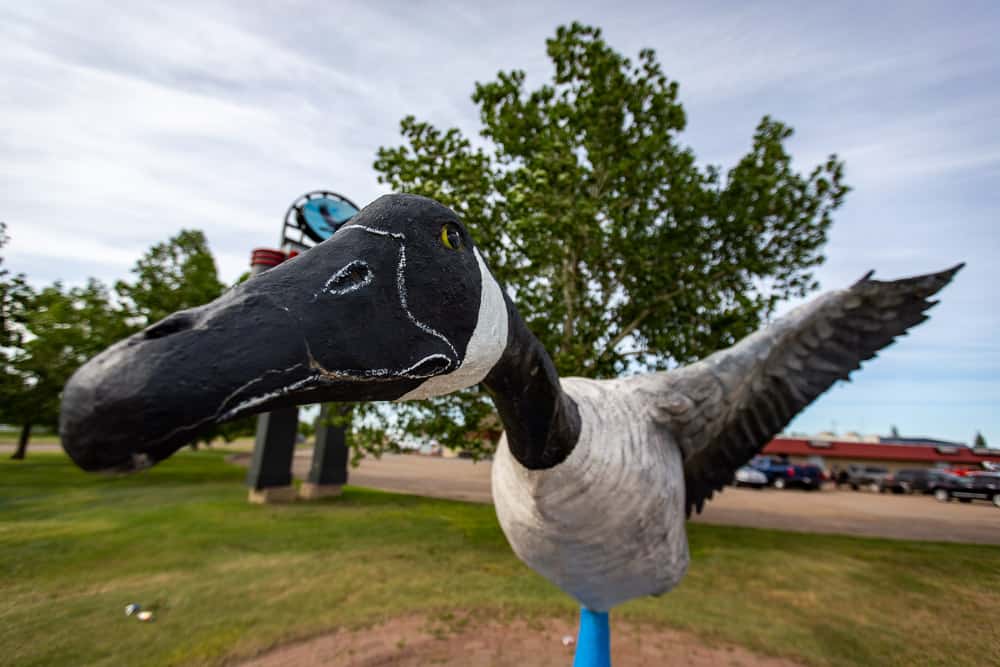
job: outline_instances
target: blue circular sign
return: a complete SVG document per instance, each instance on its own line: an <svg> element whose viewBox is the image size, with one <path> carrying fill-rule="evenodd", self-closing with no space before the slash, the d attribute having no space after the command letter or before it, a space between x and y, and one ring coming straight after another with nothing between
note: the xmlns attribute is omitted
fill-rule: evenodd
<svg viewBox="0 0 1000 667"><path fill-rule="evenodd" d="M286 219L286 226L290 224L316 243L322 242L331 236L345 223L360 211L358 207L344 196L328 191L313 191L299 198L292 206Z"/></svg>
<svg viewBox="0 0 1000 667"><path fill-rule="evenodd" d="M304 221L308 228L323 239L329 238L346 222L360 211L347 201L333 199L326 197L311 200L302 207L301 212Z"/></svg>

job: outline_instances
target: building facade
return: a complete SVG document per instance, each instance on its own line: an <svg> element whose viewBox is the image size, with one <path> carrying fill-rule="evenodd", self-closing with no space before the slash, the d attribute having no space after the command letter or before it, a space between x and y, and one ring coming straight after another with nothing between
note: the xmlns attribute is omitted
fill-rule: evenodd
<svg viewBox="0 0 1000 667"><path fill-rule="evenodd" d="M793 463L813 463L828 471L834 468L843 469L850 465L877 465L892 471L905 468L983 469L983 463L1000 465L1000 450L984 448L974 449L958 444L940 444L932 442L898 444L886 442L845 441L822 439L810 439L777 437L764 448L762 454L786 457Z"/></svg>

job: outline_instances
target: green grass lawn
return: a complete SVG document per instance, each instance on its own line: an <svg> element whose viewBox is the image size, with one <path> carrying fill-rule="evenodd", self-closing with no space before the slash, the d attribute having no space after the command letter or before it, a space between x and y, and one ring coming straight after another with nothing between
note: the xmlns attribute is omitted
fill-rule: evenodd
<svg viewBox="0 0 1000 667"><path fill-rule="evenodd" d="M288 640L310 636L338 626L357 626L413 611L444 617L456 611L503 618L577 615L576 604L514 558L489 506L350 489L339 499L282 506L247 505L242 470L225 464L223 451L183 452L155 469L128 478L87 476L57 454L36 454L19 463L0 458L0 663L15 665L105 665L218 664ZM729 642L818 665L979 665L1000 663L1000 548L815 535L691 524L692 566L680 587L666 596L635 601L615 610L613 617L689 630L713 642ZM145 624L124 616L124 605L134 601L156 610L156 622Z"/></svg>

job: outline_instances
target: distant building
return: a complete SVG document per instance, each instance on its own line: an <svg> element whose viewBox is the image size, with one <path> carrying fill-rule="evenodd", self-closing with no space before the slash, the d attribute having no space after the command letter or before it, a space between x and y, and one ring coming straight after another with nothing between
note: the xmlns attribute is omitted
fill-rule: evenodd
<svg viewBox="0 0 1000 667"><path fill-rule="evenodd" d="M976 469L982 468L984 463L1000 464L1000 450L984 448L973 449L961 443L922 438L896 438L889 442L849 441L842 439L787 437L779 436L766 445L762 454L788 457L791 463L811 463L829 470L834 467L843 468L852 464L873 464L893 470L904 468L933 467L945 468Z"/></svg>
<svg viewBox="0 0 1000 667"><path fill-rule="evenodd" d="M829 431L823 431L814 435L808 436L800 436L797 434L789 434L789 437L805 437L812 439L826 441L859 442L879 443L881 437L877 435L865 435L852 431L840 434ZM778 436L783 438L783 435Z"/></svg>
<svg viewBox="0 0 1000 667"><path fill-rule="evenodd" d="M878 436L878 442L883 444L898 445L935 446L950 446L969 447L965 443L922 437L904 437Z"/></svg>

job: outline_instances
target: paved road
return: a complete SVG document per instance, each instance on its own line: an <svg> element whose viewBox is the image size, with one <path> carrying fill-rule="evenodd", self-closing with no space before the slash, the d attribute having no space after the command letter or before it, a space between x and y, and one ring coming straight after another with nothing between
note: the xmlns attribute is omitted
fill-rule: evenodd
<svg viewBox="0 0 1000 667"><path fill-rule="evenodd" d="M927 496L898 496L828 489L818 492L767 489L759 490L728 488L706 505L704 512L693 520L706 523L878 537L1000 544L1000 509L983 502L968 504L940 503ZM367 459L350 472L350 484L393 491L491 504L490 463L407 455L386 455L381 460ZM312 452L301 448L296 451L294 473L301 479L307 474ZM32 451L59 451L58 445L38 443ZM237 447L247 453L251 448L249 441ZM0 442L0 452L13 448ZM250 455L244 452L241 456L245 465Z"/></svg>
<svg viewBox="0 0 1000 667"><path fill-rule="evenodd" d="M828 488L818 492L790 490L728 488L706 505L705 511L693 520L704 523L879 537L1000 544L1000 510L988 503L941 503L928 496L909 496L885 495ZM490 503L490 463L416 456L386 455L381 460L367 459L350 472L350 484L429 496ZM310 450L298 450L293 468L297 477L304 477L308 470L311 454Z"/></svg>

